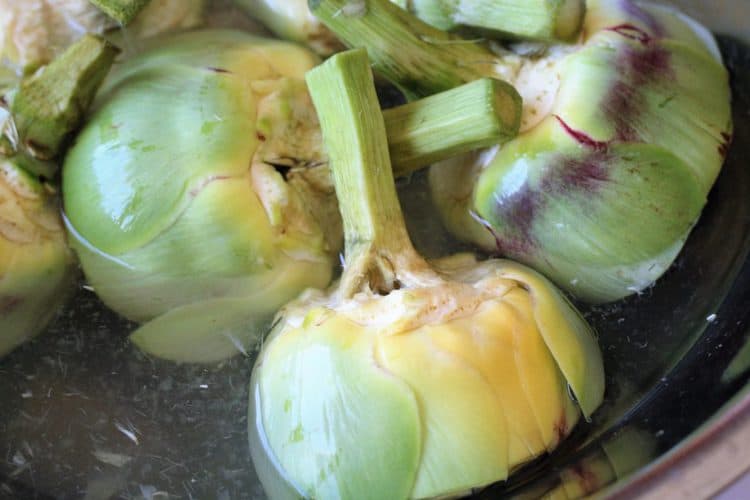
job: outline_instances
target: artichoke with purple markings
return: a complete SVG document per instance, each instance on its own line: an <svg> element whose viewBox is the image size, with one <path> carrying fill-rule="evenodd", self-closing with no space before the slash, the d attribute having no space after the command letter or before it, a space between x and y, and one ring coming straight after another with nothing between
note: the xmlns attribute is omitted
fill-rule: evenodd
<svg viewBox="0 0 750 500"><path fill-rule="evenodd" d="M508 144L434 166L429 173L434 199L449 229L458 236L487 250L527 263L576 296L591 302L613 301L645 289L671 266L701 213L727 153L732 130L728 75L712 35L701 25L671 8L625 0L589 0L579 42L572 45L535 46L533 51L493 53L484 46L435 30L385 0L367 0L365 9L352 17L341 13L347 0L312 0L311 10L348 45L368 48L376 70L414 97L435 93L481 76L502 77L514 85L525 101L520 135Z"/></svg>

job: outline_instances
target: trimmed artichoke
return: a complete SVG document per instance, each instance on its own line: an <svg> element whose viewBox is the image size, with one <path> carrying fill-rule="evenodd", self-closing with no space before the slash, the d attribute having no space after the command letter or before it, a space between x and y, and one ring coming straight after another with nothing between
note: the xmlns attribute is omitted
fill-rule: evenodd
<svg viewBox="0 0 750 500"><path fill-rule="evenodd" d="M0 0L0 63L7 64L23 73L29 73L54 59L60 52L86 33L112 33L118 26L89 0ZM151 0L128 27L128 40L139 39L170 31L194 27L201 22L205 0Z"/></svg>
<svg viewBox="0 0 750 500"><path fill-rule="evenodd" d="M332 188L322 169L312 167L321 162L317 124L302 76L318 62L308 51L286 43L262 39L237 32L221 31L178 35L126 63L113 74L101 92L97 108L67 156L63 171L64 205L74 246L89 281L105 303L123 315L138 322L150 321L131 338L148 352L179 361L216 361L245 350L254 339L255 328L306 287L323 287L330 281L338 237Z"/></svg>
<svg viewBox="0 0 750 500"><path fill-rule="evenodd" d="M341 53L308 74L308 82L319 114L344 221L347 263L340 283L328 292L310 291L284 309L255 366L251 388L250 429L251 449L259 476L271 498L381 499L428 498L457 494L506 478L515 467L556 447L578 422L581 411L589 417L602 401L604 382L601 356L593 333L570 303L545 278L515 263L495 260L478 264L472 256L454 256L430 266L414 251L405 228L391 172L384 125L365 51ZM578 401L570 399L568 385Z"/></svg>
<svg viewBox="0 0 750 500"><path fill-rule="evenodd" d="M74 261L65 241L65 234L55 198L46 187L19 167L14 160L0 158L0 356L5 355L21 343L39 334L59 309L71 290L75 273Z"/></svg>
<svg viewBox="0 0 750 500"><path fill-rule="evenodd" d="M145 351L176 361L213 362L247 350L277 309L309 287L322 288L330 283L342 236L335 195L321 145L318 121L302 76L319 61L303 47L229 31L186 33L160 42L152 49L120 66L102 90L95 112L67 155L63 175L63 191L71 238L90 283L105 303L124 316L145 324L130 338ZM424 102L389 111L394 132L390 138L409 169L437 155L440 159L516 135L520 118L520 98L508 84L487 80ZM457 134L444 126L464 121L466 115L477 118L473 134ZM469 102L460 112L439 113L457 102Z"/></svg>
<svg viewBox="0 0 750 500"><path fill-rule="evenodd" d="M322 0L314 5L314 12L350 46L367 46L375 61L375 68L414 96L426 95L481 76L500 75L515 85L525 102L520 136L506 145L432 167L430 175L434 197L449 229L463 239L530 265L576 296L595 303L616 300L645 289L670 267L698 218L725 157L732 132L728 76L712 36L701 26L673 9L623 0L590 0L588 4L581 41L575 46L552 45L541 55L493 54L479 45L453 37L422 24L383 0L369 0L367 13L344 19L334 16L346 0Z"/></svg>

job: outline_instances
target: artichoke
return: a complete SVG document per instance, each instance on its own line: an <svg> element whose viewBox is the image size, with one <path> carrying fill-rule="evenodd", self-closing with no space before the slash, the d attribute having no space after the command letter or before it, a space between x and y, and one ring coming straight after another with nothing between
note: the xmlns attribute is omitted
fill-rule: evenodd
<svg viewBox="0 0 750 500"><path fill-rule="evenodd" d="M5 355L21 343L39 334L59 309L71 290L75 273L74 261L65 241L65 233L55 198L48 187L21 169L13 159L0 158L0 356Z"/></svg>
<svg viewBox="0 0 750 500"><path fill-rule="evenodd" d="M22 342L38 334L58 310L72 288L75 267L66 243L65 232L58 208L58 201L50 185L39 181L41 177L53 177L56 170L56 161L65 140L79 125L97 89L112 64L117 51L111 45L95 36L85 35L48 66L19 82L12 74L0 75L0 92L4 106L0 108L0 238L0 357Z"/></svg>
<svg viewBox="0 0 750 500"><path fill-rule="evenodd" d="M247 326L254 321L262 321L306 287L323 287L330 281L336 241L327 241L325 231L336 223L327 224L328 197L334 196L319 168L299 168L319 163L316 121L302 77L318 60L302 48L236 32L222 31L178 35L126 63L114 73L101 92L95 111L66 157L63 170L64 205L74 246L88 279L102 300L121 314L140 323L158 318L135 333L132 340L150 353L181 361L216 361L248 348Z"/></svg>
<svg viewBox="0 0 750 500"><path fill-rule="evenodd" d="M254 367L251 385L250 429L251 449L259 476L271 498L289 497L372 499L430 498L456 494L506 478L515 467L556 447L583 415L590 416L602 401L604 382L601 356L594 335L579 314L549 282L531 270L508 261L493 260L478 264L472 256L453 256L430 266L413 249L400 211L389 160L384 121L378 110L373 79L364 50L341 53L308 74L308 83L318 111L344 221L347 259L340 283L328 292L309 291L283 310ZM569 395L569 385L578 403Z"/></svg>
<svg viewBox="0 0 750 500"><path fill-rule="evenodd" d="M321 146L319 124L302 76L319 61L303 47L231 31L208 31L183 34L159 42L151 49L121 65L102 90L94 113L66 157L63 173L64 204L72 240L88 280L104 302L119 313L137 322L146 322L131 338L139 347L155 355L177 361L214 362L246 350L278 308L309 287L322 288L330 283L342 237L335 196ZM436 155L443 159L457 151L510 138L518 131L521 100L509 85L487 80L476 85L391 111L392 143L403 159L402 168L424 164ZM449 127L467 116L480 117L472 134L457 134ZM458 102L468 102L461 111L440 112Z"/></svg>
<svg viewBox="0 0 750 500"><path fill-rule="evenodd" d="M346 0L323 0L311 3L317 15L349 45L368 47L376 69L413 96L427 95L481 76L502 76L515 86L525 101L520 135L507 145L433 167L430 174L433 195L449 229L459 237L532 266L577 297L594 303L616 300L645 289L670 267L699 217L726 154L732 131L728 77L714 40L705 28L675 10L650 4L634 4L627 0L589 0L580 42L575 45L552 45L538 54L504 53L498 56L479 45L430 28L384 0L368 0L366 11L355 17L335 16Z"/></svg>
<svg viewBox="0 0 750 500"><path fill-rule="evenodd" d="M31 73L40 66L52 61L60 52L86 33L111 33L119 26L89 0L0 0L0 64L5 63L23 73ZM201 22L205 0L151 0L130 24L128 30L128 42L169 31L193 27ZM109 5L109 1L97 0L102 4Z"/></svg>

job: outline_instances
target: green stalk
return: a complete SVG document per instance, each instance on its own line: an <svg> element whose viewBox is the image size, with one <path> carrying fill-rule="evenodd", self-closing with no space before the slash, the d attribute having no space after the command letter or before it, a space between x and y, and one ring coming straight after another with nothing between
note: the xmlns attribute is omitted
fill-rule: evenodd
<svg viewBox="0 0 750 500"><path fill-rule="evenodd" d="M569 40L577 34L581 27L586 3L582 0L464 0L460 2L453 0L413 0L409 8L419 17L435 27L446 30L453 30L462 26L477 28L503 33L513 38L548 41L559 40Z"/></svg>
<svg viewBox="0 0 750 500"><path fill-rule="evenodd" d="M384 111L384 116L394 173L397 178L435 162L481 148L504 143L516 136L520 126L520 116L521 100L507 83L489 78L483 78L448 91Z"/></svg>
<svg viewBox="0 0 750 500"><path fill-rule="evenodd" d="M66 140L79 126L99 87L114 61L118 52L116 48L101 38L91 35L87 35L69 48L49 65L22 82L12 98L10 109L15 126L14 131L16 137L10 138L15 144L16 150L25 149L38 160L51 160L60 153Z"/></svg>
<svg viewBox="0 0 750 500"><path fill-rule="evenodd" d="M366 48L376 70L399 87L410 99L434 94L483 77L497 77L501 74L514 73L515 68L503 62L482 45L452 35L428 25L388 0L308 0L312 12L348 46L354 48Z"/></svg>
<svg viewBox="0 0 750 500"><path fill-rule="evenodd" d="M396 191L389 154L385 123L380 108L366 51L361 49L338 54L308 73L306 78L319 118L344 224L346 259L340 287L344 297L350 297L364 287L371 287L383 292L391 291L400 279L400 274L429 273L427 265L414 249L408 235Z"/></svg>
<svg viewBox="0 0 750 500"><path fill-rule="evenodd" d="M131 22L137 15L151 0L88 0L94 5L110 17L122 25L125 26Z"/></svg>

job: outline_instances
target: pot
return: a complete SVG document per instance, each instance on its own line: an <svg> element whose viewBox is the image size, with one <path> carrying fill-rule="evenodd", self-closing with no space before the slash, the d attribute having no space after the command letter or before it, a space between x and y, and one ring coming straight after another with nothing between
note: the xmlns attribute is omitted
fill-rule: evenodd
<svg viewBox="0 0 750 500"><path fill-rule="evenodd" d="M672 2L716 31L732 75L736 133L725 167L710 196L706 210L674 267L651 289L610 306L580 306L599 333L607 372L607 399L592 421L583 425L554 453L525 466L510 481L476 493L478 499L509 497L535 498L556 493L573 498L593 494L615 497L709 497L750 468L750 455L737 451L750 434L750 170L746 166L750 148L750 4L746 0L676 0ZM136 326L109 312L83 283L69 306L45 334L0 361L0 498L215 498L219 499L266 498L251 465L247 441L247 389L253 358L239 357L217 366L180 366L146 357L129 344L126 337ZM414 236L418 247L438 230L417 213ZM426 192L425 178L418 175L400 188L413 194ZM224 23L240 14L223 12L215 22ZM419 212L418 207L407 207L405 212Z"/></svg>

